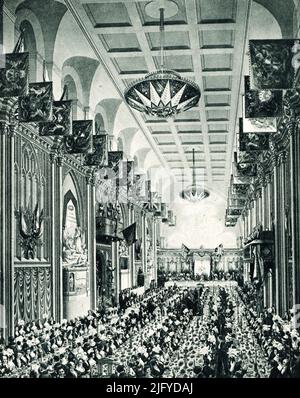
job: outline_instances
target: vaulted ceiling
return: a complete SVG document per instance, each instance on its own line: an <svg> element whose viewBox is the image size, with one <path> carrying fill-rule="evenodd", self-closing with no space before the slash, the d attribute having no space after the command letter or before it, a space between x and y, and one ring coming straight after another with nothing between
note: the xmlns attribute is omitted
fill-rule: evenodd
<svg viewBox="0 0 300 398"><path fill-rule="evenodd" d="M163 164L172 170L175 176L181 181L183 172L188 170L191 176L192 156L192 148L196 149L197 178L205 181L206 186L225 193L227 189L231 170L232 153L237 123L241 79L243 72L243 63L247 46L247 34L250 12L250 0L175 0L178 7L178 14L165 20L165 66L198 83L202 93L199 105L169 120L145 116L136 111L132 111L137 122L147 134L150 144ZM159 68L159 21L148 16L144 7L150 1L138 0L65 0L66 4L79 24L90 44L109 72L121 95L126 87L134 80Z"/></svg>

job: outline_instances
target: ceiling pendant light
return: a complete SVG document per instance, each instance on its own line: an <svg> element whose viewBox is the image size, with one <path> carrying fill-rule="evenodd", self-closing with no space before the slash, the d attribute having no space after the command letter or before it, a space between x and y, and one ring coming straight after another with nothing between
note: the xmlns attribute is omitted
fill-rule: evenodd
<svg viewBox="0 0 300 398"><path fill-rule="evenodd" d="M174 11L175 2L169 1L158 0L147 4L150 15L156 16L159 10L160 24L160 69L154 72L147 74L144 78L133 82L126 90L124 94L127 102L132 108L149 115L161 118L166 118L185 111L198 104L201 94L198 85L192 81L184 78L174 71L170 70L164 68L164 19L165 11L169 17Z"/></svg>
<svg viewBox="0 0 300 398"><path fill-rule="evenodd" d="M189 201L193 203L196 203L201 201L209 196L209 192L204 189L200 188L202 187L197 187L196 180L195 159L195 149L193 148L192 152L193 156L193 160L192 158L193 164L192 185L189 187L182 190L180 194L180 197L185 200Z"/></svg>

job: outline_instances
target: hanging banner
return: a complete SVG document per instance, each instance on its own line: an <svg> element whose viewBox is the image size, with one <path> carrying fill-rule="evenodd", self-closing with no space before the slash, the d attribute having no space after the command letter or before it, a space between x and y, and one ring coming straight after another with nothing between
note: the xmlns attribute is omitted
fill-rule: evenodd
<svg viewBox="0 0 300 398"><path fill-rule="evenodd" d="M136 234L136 222L135 222L123 230L122 231L125 241L127 246L131 246L133 244L137 241Z"/></svg>
<svg viewBox="0 0 300 398"><path fill-rule="evenodd" d="M167 222L168 220L168 211L167 204L165 203L161 203L161 214L162 222Z"/></svg>
<svg viewBox="0 0 300 398"><path fill-rule="evenodd" d="M0 69L0 98L9 97L14 97L23 96L28 93L28 86L29 64L29 55L26 51L26 53L17 53L3 54L3 57L5 57L5 67Z"/></svg>
<svg viewBox="0 0 300 398"><path fill-rule="evenodd" d="M116 175L116 176L119 180L119 185L122 179L123 169L123 160L122 162L123 156L123 151L109 151L108 154L108 168L112 170Z"/></svg>
<svg viewBox="0 0 300 398"><path fill-rule="evenodd" d="M170 227L176 226L176 218L172 210L168 210L168 223Z"/></svg>
<svg viewBox="0 0 300 398"><path fill-rule="evenodd" d="M236 226L236 222L237 223L235 220L231 220L225 219L225 227L232 227Z"/></svg>
<svg viewBox="0 0 300 398"><path fill-rule="evenodd" d="M238 208L242 208L245 206L246 200L246 196L245 198L241 198L235 195L236 196L229 195L228 198L228 207Z"/></svg>
<svg viewBox="0 0 300 398"><path fill-rule="evenodd" d="M44 122L52 122L52 117L53 91L52 82L39 82L37 83L30 83L28 95L19 97L19 121L24 123L37 122L35 123Z"/></svg>
<svg viewBox="0 0 300 398"><path fill-rule="evenodd" d="M232 195L236 195L238 197L245 197L247 196L247 192L249 187L249 184L239 184L233 183L232 186L231 193Z"/></svg>
<svg viewBox="0 0 300 398"><path fill-rule="evenodd" d="M246 133L240 133L239 136L239 150L242 151L248 152L257 151L265 151L269 149L269 134Z"/></svg>
<svg viewBox="0 0 300 398"><path fill-rule="evenodd" d="M287 39L277 40L249 40L249 44L251 68L251 89L289 89L293 87L294 79L296 73L299 66L299 40Z"/></svg>
<svg viewBox="0 0 300 398"><path fill-rule="evenodd" d="M246 118L245 115L245 99L244 95L242 100L243 122L243 132L248 133L254 132L257 133L276 133L277 131L277 119L275 118Z"/></svg>
<svg viewBox="0 0 300 398"><path fill-rule="evenodd" d="M77 120L72 122L72 135L64 138L65 149L67 153L72 154L86 154L92 151L93 124L93 120Z"/></svg>
<svg viewBox="0 0 300 398"><path fill-rule="evenodd" d="M246 159L243 161L238 161L238 157L236 151L234 154L234 158L233 167L234 173L233 173L235 180L240 178L241 182L245 182L244 179L248 180L248 179L257 175L257 163L252 161L246 161Z"/></svg>
<svg viewBox="0 0 300 398"><path fill-rule="evenodd" d="M246 75L244 79L245 97L245 118L251 118L278 117L282 116L283 110L283 90L250 90L250 77Z"/></svg>
<svg viewBox="0 0 300 398"><path fill-rule="evenodd" d="M144 174L135 174L134 177L134 183L130 197L134 200L140 200L145 198L146 196L146 175Z"/></svg>
<svg viewBox="0 0 300 398"><path fill-rule="evenodd" d="M54 101L52 106L53 110L52 117L52 121L44 123L43 122L39 123L39 131L40 135L45 136L68 136L72 134L72 101Z"/></svg>
<svg viewBox="0 0 300 398"><path fill-rule="evenodd" d="M146 180L146 202L151 203L152 203L152 199L151 184L151 180Z"/></svg>
<svg viewBox="0 0 300 398"><path fill-rule="evenodd" d="M157 216L161 216L161 202L155 202L154 204L153 202L153 207L154 215Z"/></svg>
<svg viewBox="0 0 300 398"><path fill-rule="evenodd" d="M227 209L227 216L237 216L237 217L241 215L242 213L243 208L241 208L231 207Z"/></svg>
<svg viewBox="0 0 300 398"><path fill-rule="evenodd" d="M127 183L127 187L129 190L131 186L132 187L134 183L134 161L127 161L126 164L126 170L127 177L126 179Z"/></svg>
<svg viewBox="0 0 300 398"><path fill-rule="evenodd" d="M267 133L264 134L260 133L244 133L243 130L243 120L241 117L239 120L239 150L243 152L243 151L247 152L268 150L269 148L269 134Z"/></svg>
<svg viewBox="0 0 300 398"><path fill-rule="evenodd" d="M107 157L108 153L107 149L108 145L108 139L106 134L103 134L99 135L94 135L92 138L92 144L94 149L93 153L88 153L85 158L85 165L87 166L91 166L102 167L106 166L108 161Z"/></svg>

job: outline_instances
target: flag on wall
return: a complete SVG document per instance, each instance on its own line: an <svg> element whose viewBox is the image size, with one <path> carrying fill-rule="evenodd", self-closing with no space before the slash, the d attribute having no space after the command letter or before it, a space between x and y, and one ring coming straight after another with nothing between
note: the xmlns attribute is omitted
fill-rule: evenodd
<svg viewBox="0 0 300 398"><path fill-rule="evenodd" d="M244 160L238 160L238 157L237 152L234 152L234 158L233 167L234 173L233 173L235 181L240 180L241 183L245 182L249 182L249 179L257 175L257 163L252 161L247 161L247 158L244 157ZM249 159L253 159L250 156Z"/></svg>
<svg viewBox="0 0 300 398"><path fill-rule="evenodd" d="M168 210L168 220L169 226L175 226L176 224L176 218L172 210Z"/></svg>
<svg viewBox="0 0 300 398"><path fill-rule="evenodd" d="M250 90L250 77L245 75L245 85L244 83L245 91L245 118L263 118L278 117L282 116L283 110L283 90Z"/></svg>
<svg viewBox="0 0 300 398"><path fill-rule="evenodd" d="M269 149L269 134L246 133L239 133L239 150L242 151L248 152L257 151L265 151Z"/></svg>
<svg viewBox="0 0 300 398"><path fill-rule="evenodd" d="M233 183L232 185L231 194L238 197L245 197L247 196L247 192L249 187L249 184L245 184Z"/></svg>
<svg viewBox="0 0 300 398"><path fill-rule="evenodd" d="M126 164L126 175L127 191L133 186L134 182L134 161L127 161Z"/></svg>
<svg viewBox="0 0 300 398"><path fill-rule="evenodd" d="M294 77L299 65L299 40L288 39L270 40L249 40L249 44L251 67L251 88L260 90L269 89L289 89L293 87Z"/></svg>
<svg viewBox="0 0 300 398"><path fill-rule="evenodd" d="M116 176L119 180L119 183L117 184L120 184L120 179L122 178L123 168L123 160L122 162L123 156L123 151L109 151L108 154L108 168L112 170L116 175Z"/></svg>
<svg viewBox="0 0 300 398"><path fill-rule="evenodd" d="M165 203L161 203L161 216L162 222L167 222L168 220L168 211L167 204Z"/></svg>
<svg viewBox="0 0 300 398"><path fill-rule="evenodd" d="M255 118L246 118L245 115L245 96L243 96L242 98L242 102L243 124L243 132L248 133L246 132L265 133L273 133L277 132L277 120L275 117L261 118L263 117Z"/></svg>
<svg viewBox="0 0 300 398"><path fill-rule="evenodd" d="M268 150L269 148L269 134L267 133L244 133L243 128L243 120L241 117L239 120L239 151L251 152Z"/></svg>
<svg viewBox="0 0 300 398"><path fill-rule="evenodd" d="M93 120L77 120L72 122L72 135L64 138L65 149L67 153L72 154L86 154L92 151L93 124Z"/></svg>
<svg viewBox="0 0 300 398"><path fill-rule="evenodd" d="M19 97L19 121L27 123L34 122L52 122L52 117L53 93L52 82L38 82L36 83L30 83L28 95Z"/></svg>
<svg viewBox="0 0 300 398"><path fill-rule="evenodd" d="M135 222L123 230L122 232L127 245L127 246L131 246L133 244L137 241L136 236L136 222Z"/></svg>
<svg viewBox="0 0 300 398"><path fill-rule="evenodd" d="M65 101L54 101L52 106L53 108L52 121L48 122L43 122L39 123L39 131L40 135L45 136L68 136L72 134L72 101L67 100Z"/></svg>
<svg viewBox="0 0 300 398"><path fill-rule="evenodd" d="M26 53L14 53L4 54L1 56L5 57L5 63L4 68L0 68L0 98L9 97L14 97L23 96L28 93L28 85L29 63L29 55L26 51Z"/></svg>
<svg viewBox="0 0 300 398"><path fill-rule="evenodd" d="M145 198L146 196L146 175L144 174L135 174L134 176L134 180L133 193L135 198L140 199Z"/></svg>
<svg viewBox="0 0 300 398"><path fill-rule="evenodd" d="M108 141L107 136L106 134L103 134L99 135L95 135L92 137L93 153L88 153L85 158L85 165L90 166L103 167L107 165L107 158L108 150L107 152Z"/></svg>

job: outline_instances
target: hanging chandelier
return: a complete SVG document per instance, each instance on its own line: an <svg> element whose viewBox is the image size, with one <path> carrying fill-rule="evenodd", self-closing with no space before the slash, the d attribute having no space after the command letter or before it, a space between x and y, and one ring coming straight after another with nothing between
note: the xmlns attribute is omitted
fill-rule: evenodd
<svg viewBox="0 0 300 398"><path fill-rule="evenodd" d="M126 90L124 94L126 102L133 108L149 115L161 118L166 118L187 110L196 105L199 101L201 93L197 84L181 76L177 72L170 70L164 68L164 21L165 9L170 16L170 12L174 12L174 2L163 0L159 0L150 3L146 6L154 17L159 9L160 23L160 69L154 72L147 74L144 78L134 81Z"/></svg>
<svg viewBox="0 0 300 398"><path fill-rule="evenodd" d="M201 201L209 196L209 192L204 189L200 187L197 187L196 181L195 160L195 151L194 147L192 151L193 155L193 159L192 157L193 164L192 185L188 187L183 189L180 193L180 197L185 200L189 201L193 203L196 203Z"/></svg>

